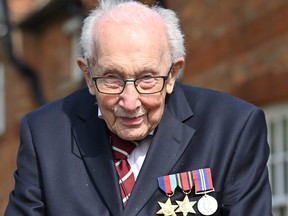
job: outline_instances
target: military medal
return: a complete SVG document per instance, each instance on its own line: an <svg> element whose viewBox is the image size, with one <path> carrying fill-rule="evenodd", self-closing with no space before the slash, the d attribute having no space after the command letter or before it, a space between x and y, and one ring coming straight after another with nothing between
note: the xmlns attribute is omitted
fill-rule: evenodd
<svg viewBox="0 0 288 216"><path fill-rule="evenodd" d="M215 198L206 194L204 196L200 198L197 205L199 212L204 215L211 215L215 213L218 207L218 206L217 202Z"/></svg>
<svg viewBox="0 0 288 216"><path fill-rule="evenodd" d="M161 214L165 216L176 216L175 209L179 206L177 205L172 205L170 198L171 197L169 197L166 202L167 203L158 202L158 204L159 204L161 208L157 213L157 214Z"/></svg>
<svg viewBox="0 0 288 216"><path fill-rule="evenodd" d="M192 174L190 170L189 172L177 173L177 183L178 185L182 190L185 195L185 197L183 201L176 201L176 202L179 206L180 207L176 210L177 214L178 212L182 212L183 214L183 216L187 216L189 212L190 213L196 213L193 208L193 207L196 202L190 202L188 196L189 192L190 193L193 186L192 178Z"/></svg>
<svg viewBox="0 0 288 216"><path fill-rule="evenodd" d="M163 190L168 197L166 203L158 202L161 208L157 213L157 214L161 214L165 216L176 216L175 209L177 209L178 205L172 205L170 198L172 196L173 196L175 190L177 186L176 175L174 174L170 175L164 176L158 178L158 182L159 188Z"/></svg>
<svg viewBox="0 0 288 216"><path fill-rule="evenodd" d="M201 214L204 215L211 215L215 213L218 207L218 204L215 198L211 196L210 196L206 194L214 191L214 187L213 185L211 172L210 168L206 168L204 169L200 169L192 171L193 178L195 186L195 194L204 194L204 196L200 198L200 199L197 204L198 209Z"/></svg>

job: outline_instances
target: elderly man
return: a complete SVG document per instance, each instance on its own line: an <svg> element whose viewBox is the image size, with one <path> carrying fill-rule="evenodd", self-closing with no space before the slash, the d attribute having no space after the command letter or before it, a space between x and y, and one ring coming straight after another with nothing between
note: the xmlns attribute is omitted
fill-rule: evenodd
<svg viewBox="0 0 288 216"><path fill-rule="evenodd" d="M22 121L21 136L14 190L11 194L6 212L7 216L27 215L31 216L38 215L86 215L145 216L158 215L215 215L244 216L271 215L271 195L266 164L269 153L266 135L266 127L263 112L253 105L222 93L210 90L186 86L175 82L178 72L184 64L185 53L182 33L179 29L178 20L173 11L157 7L150 8L140 3L108 0L100 2L99 7L92 12L84 22L81 39L83 55L77 61L84 74L88 87L62 99L51 103L25 116Z"/></svg>

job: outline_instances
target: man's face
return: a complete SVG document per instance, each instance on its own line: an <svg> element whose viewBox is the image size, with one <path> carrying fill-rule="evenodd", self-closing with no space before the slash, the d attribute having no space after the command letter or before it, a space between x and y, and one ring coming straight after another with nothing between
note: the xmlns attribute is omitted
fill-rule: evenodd
<svg viewBox="0 0 288 216"><path fill-rule="evenodd" d="M116 25L112 25L102 29L95 47L97 54L94 59L96 64L91 65L93 76L109 76L125 79L136 79L151 75L158 76L166 76L171 65L171 61L165 35L161 30L154 29L146 30L137 26L130 26L126 28L120 27ZM124 90L121 94L113 95L104 94L97 91L96 86L90 86L90 92L96 95L97 101L105 121L109 129L120 137L127 140L140 140L147 136L158 124L163 114L165 103L165 95L172 92L176 74L172 73L169 77L165 84L163 91L155 94L139 94L132 82L127 82Z"/></svg>

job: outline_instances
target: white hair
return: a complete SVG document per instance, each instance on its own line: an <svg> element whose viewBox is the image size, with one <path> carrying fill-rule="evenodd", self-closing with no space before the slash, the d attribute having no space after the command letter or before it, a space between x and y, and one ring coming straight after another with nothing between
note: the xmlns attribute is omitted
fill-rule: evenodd
<svg viewBox="0 0 288 216"><path fill-rule="evenodd" d="M94 41L96 34L95 29L97 22L104 14L109 13L112 9L133 3L134 4L138 4L148 8L148 6L139 2L132 0L100 0L99 5L96 9L94 9L84 21L80 41L80 46L83 58L88 59L93 59L94 46ZM156 5L149 9L150 10L156 12L163 20L166 26L166 31L172 58L174 59L178 57L185 57L184 36L180 29L179 20L175 12L169 9L165 9L161 7ZM136 19L140 19L143 14L139 13L136 17L132 17L126 16L127 20ZM111 14L111 18L115 19L117 21L118 17L113 17L113 14ZM125 15L125 10L124 12L120 15Z"/></svg>

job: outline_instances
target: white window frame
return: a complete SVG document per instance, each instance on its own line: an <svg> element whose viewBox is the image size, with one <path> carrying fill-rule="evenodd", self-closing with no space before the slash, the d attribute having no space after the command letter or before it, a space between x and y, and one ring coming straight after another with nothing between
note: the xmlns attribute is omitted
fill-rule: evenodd
<svg viewBox="0 0 288 216"><path fill-rule="evenodd" d="M81 31L82 19L81 17L77 16L73 16L65 21L62 26L62 30L65 34L70 36L71 38L71 57L72 55L71 62L71 74L72 82L80 82L84 79L83 78L82 72L77 63L76 59L81 56L80 54L79 39Z"/></svg>
<svg viewBox="0 0 288 216"><path fill-rule="evenodd" d="M265 112L268 130L268 141L270 145L271 151L271 155L268 164L270 177L270 181L273 195L272 199L273 205L273 216L288 216L288 102L284 103L275 105L264 108L264 112Z"/></svg>
<svg viewBox="0 0 288 216"><path fill-rule="evenodd" d="M72 71L72 80L76 82L81 82L83 79L83 74L77 63L76 59L81 56L80 51L79 45L79 41L80 31L76 31L73 35L72 42L72 57L71 61L72 67L71 65Z"/></svg>

